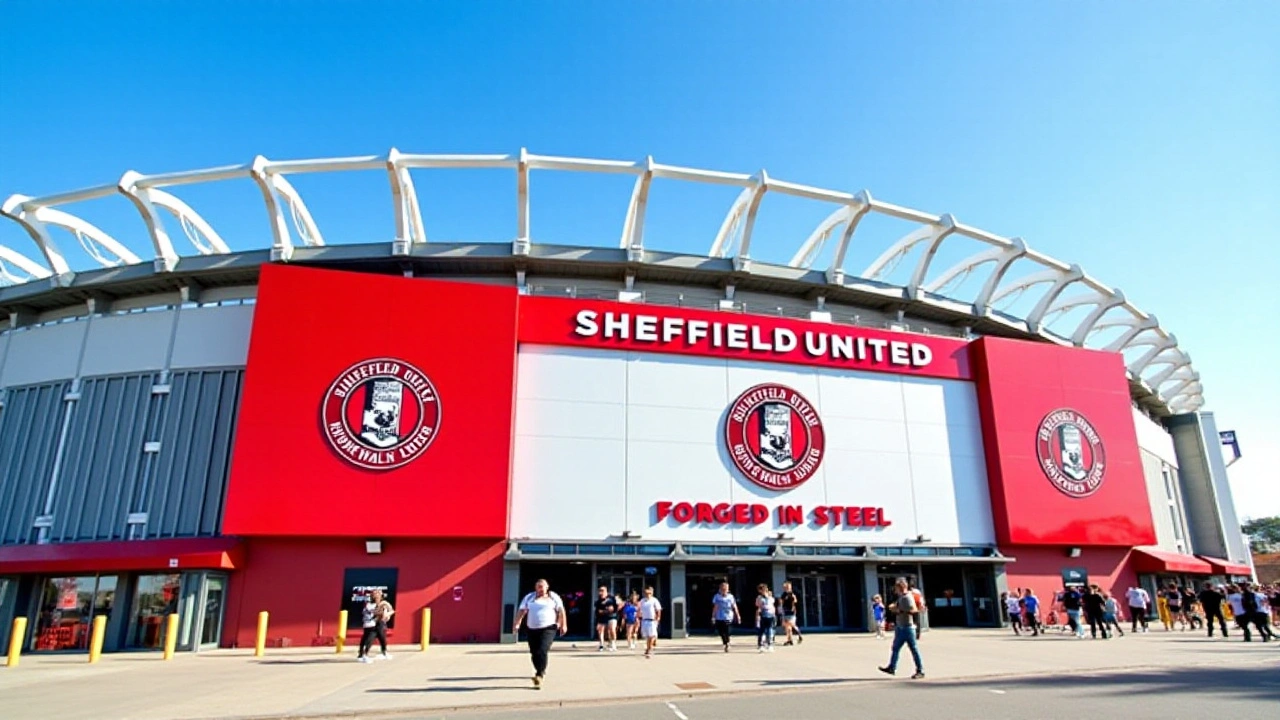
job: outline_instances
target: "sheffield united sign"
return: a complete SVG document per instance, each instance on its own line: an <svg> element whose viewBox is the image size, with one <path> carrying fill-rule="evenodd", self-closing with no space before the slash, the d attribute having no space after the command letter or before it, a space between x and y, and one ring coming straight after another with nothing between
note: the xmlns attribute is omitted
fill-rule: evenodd
<svg viewBox="0 0 1280 720"><path fill-rule="evenodd" d="M813 476L821 462L825 451L825 437L822 424L814 406L796 391L778 384L761 384L746 390L731 405L725 421L725 440L731 460L744 477L763 488L782 491L797 487Z"/></svg>
<svg viewBox="0 0 1280 720"><path fill-rule="evenodd" d="M1043 472L1058 489L1071 497L1084 498L1096 492L1104 480L1106 467L1105 449L1099 435L1089 421L1080 413L1071 409L1058 409L1049 413L1040 423L1036 439L1037 456Z"/></svg>
<svg viewBox="0 0 1280 720"><path fill-rule="evenodd" d="M373 470L388 470L408 464L423 454L433 441L438 431L441 415L440 401L435 388L424 372L405 361L393 358L377 358L362 361L351 366L338 375L326 392L322 401L321 420L324 435L337 454L352 465Z"/></svg>

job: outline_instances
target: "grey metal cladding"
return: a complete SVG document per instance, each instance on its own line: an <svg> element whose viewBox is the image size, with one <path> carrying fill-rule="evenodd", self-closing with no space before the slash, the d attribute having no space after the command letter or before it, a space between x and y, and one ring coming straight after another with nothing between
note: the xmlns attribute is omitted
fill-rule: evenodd
<svg viewBox="0 0 1280 720"><path fill-rule="evenodd" d="M42 385L7 389L4 409L0 411L0 544L18 544L34 541L33 520L42 512L62 421L65 395L69 387L69 382L56 382Z"/></svg>
<svg viewBox="0 0 1280 720"><path fill-rule="evenodd" d="M212 536L220 531L243 370L237 369L182 371L169 378L169 394L152 392L161 377L157 372L82 379L79 400L74 401L54 498L50 542L121 540L130 538L129 514L146 512L145 538ZM4 409L0 411L0 544L34 542L33 520L42 513L52 471L69 382L9 389ZM158 452L146 452L146 444L159 440Z"/></svg>
<svg viewBox="0 0 1280 720"><path fill-rule="evenodd" d="M205 370L175 373L170 380L171 389L159 438L161 445L155 460L155 473L145 507L149 515L146 531L147 538L205 536L218 534L226 489L235 421L243 372L236 370Z"/></svg>
<svg viewBox="0 0 1280 720"><path fill-rule="evenodd" d="M148 406L154 375L149 373L124 376L89 378L82 381L80 399L74 408L55 496L54 521L49 538L53 542L124 539L129 509L126 489L137 479L142 461Z"/></svg>

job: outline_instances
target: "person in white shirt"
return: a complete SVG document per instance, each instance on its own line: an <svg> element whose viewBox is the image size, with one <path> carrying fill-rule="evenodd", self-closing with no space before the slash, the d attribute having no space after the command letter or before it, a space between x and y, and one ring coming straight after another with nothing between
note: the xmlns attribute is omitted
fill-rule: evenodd
<svg viewBox="0 0 1280 720"><path fill-rule="evenodd" d="M654 595L654 589L647 586L644 590L645 595L639 605L639 612L641 623L641 634L646 644L645 657L650 658L656 641L663 608L661 603Z"/></svg>
<svg viewBox="0 0 1280 720"><path fill-rule="evenodd" d="M1140 624L1143 632L1147 632L1148 623L1147 617L1150 606L1150 597L1146 590L1140 587L1129 587L1126 594L1131 620L1131 632L1137 633Z"/></svg>
<svg viewBox="0 0 1280 720"><path fill-rule="evenodd" d="M1022 617L1022 609L1020 596L1020 592L1012 594L1008 593L1002 593L1002 597L1005 607L1006 616L1016 635L1021 635Z"/></svg>
<svg viewBox="0 0 1280 720"><path fill-rule="evenodd" d="M535 688L541 689L547 667L549 651L557 634L563 635L567 633L567 619L563 602L557 594L549 590L549 583L544 579L539 579L535 584L535 590L525 596L520 604L514 623L514 630L518 632L522 621L527 618L527 639L532 661L535 671L533 682Z"/></svg>

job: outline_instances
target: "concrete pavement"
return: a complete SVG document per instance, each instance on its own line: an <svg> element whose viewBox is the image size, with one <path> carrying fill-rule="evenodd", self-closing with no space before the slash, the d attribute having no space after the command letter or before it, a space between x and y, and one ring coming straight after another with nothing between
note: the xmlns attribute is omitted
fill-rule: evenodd
<svg viewBox="0 0 1280 720"><path fill-rule="evenodd" d="M355 662L353 650L337 657L331 648L277 649L258 659L242 649L183 655L166 664L157 654L115 654L90 667L82 655L24 656L19 668L0 668L0 718L38 718L53 712L62 720L154 720L174 718L379 717L416 717L460 709L518 707L665 698L680 702L696 696L748 692L759 693L877 683L917 684L1000 679L1050 679L1059 674L1136 668L1183 673L1191 683L1196 669L1262 668L1280 678L1280 643L1242 643L1238 637L1211 640L1198 633L1161 632L1108 640L1076 640L1062 634L1030 639L995 630L939 630L926 633L921 643L928 679L887 678L875 669L887 659L890 641L862 635L811 635L802 646L777 648L773 654L756 654L752 639L743 636L728 655L722 652L716 639L664 640L651 661L623 647L617 653L596 653L594 643L556 643L543 691L531 689L531 668L523 645L437 645L422 653L410 648L393 648L394 660L366 665ZM910 671L909 656L898 669Z"/></svg>

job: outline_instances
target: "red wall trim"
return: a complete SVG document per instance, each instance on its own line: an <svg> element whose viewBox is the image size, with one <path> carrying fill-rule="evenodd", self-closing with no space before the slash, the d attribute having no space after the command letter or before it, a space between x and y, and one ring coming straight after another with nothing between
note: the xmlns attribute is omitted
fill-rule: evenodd
<svg viewBox="0 0 1280 720"><path fill-rule="evenodd" d="M36 573L45 574L122 571L210 569L233 570L244 566L245 550L240 540L233 538L193 538L180 539L71 543L6 546L0 547L0 571L7 573Z"/></svg>

